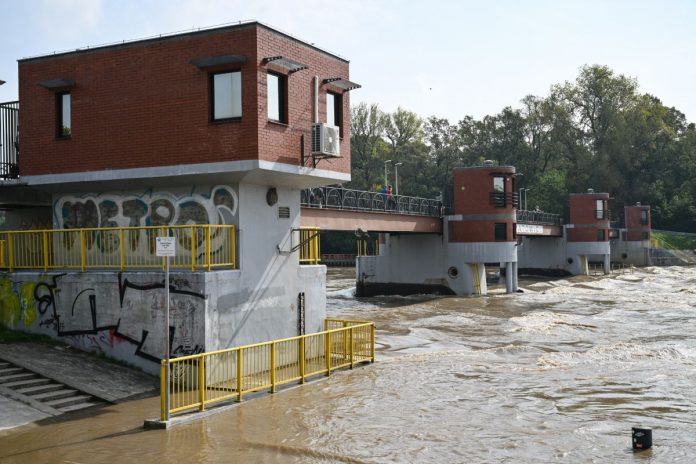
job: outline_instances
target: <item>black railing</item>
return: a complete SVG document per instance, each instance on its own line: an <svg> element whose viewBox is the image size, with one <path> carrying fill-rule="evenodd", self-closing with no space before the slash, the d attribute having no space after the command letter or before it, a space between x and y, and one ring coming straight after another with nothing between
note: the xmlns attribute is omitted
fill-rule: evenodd
<svg viewBox="0 0 696 464"><path fill-rule="evenodd" d="M595 218L599 220L611 220L611 214L610 210L596 210L595 213Z"/></svg>
<svg viewBox="0 0 696 464"><path fill-rule="evenodd" d="M496 207L508 207L519 208L519 194L515 192L502 192L494 191L490 193L490 204Z"/></svg>
<svg viewBox="0 0 696 464"><path fill-rule="evenodd" d="M541 211L517 210L517 223L526 224L552 225L559 226L563 224L563 219L560 215Z"/></svg>
<svg viewBox="0 0 696 464"><path fill-rule="evenodd" d="M444 209L441 201L437 200L399 195L393 195L377 192L362 191L335 187L319 187L310 189L306 189L301 192L301 205L305 207L334 209L355 211L386 212L399 214L441 217Z"/></svg>
<svg viewBox="0 0 696 464"><path fill-rule="evenodd" d="M19 177L19 163L18 159L19 153L19 102L7 102L5 103L0 103L0 179L15 179Z"/></svg>

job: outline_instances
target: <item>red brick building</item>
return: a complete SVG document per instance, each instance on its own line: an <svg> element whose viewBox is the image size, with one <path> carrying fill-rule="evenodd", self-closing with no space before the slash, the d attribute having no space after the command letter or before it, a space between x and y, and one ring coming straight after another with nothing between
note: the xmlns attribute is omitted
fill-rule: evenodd
<svg viewBox="0 0 696 464"><path fill-rule="evenodd" d="M298 187L350 180L349 90L359 87L349 81L349 61L259 23L253 22L244 24L19 60L20 126L22 157L20 176L31 185L54 185L66 190L66 184L120 182L151 184L178 182L186 185L194 174L197 182L224 178L226 182L274 174L274 184ZM312 160L311 133L316 110L318 121L338 126L341 134L340 155Z"/></svg>

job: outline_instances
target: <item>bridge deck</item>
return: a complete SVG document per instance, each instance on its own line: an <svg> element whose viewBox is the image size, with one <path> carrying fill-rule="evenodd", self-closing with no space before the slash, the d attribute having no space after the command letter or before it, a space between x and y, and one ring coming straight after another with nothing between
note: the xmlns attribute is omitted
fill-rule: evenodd
<svg viewBox="0 0 696 464"><path fill-rule="evenodd" d="M420 216L383 212L373 212L341 210L326 208L319 208L301 207L301 227L318 227L323 230L354 231L359 228L364 231L375 232L399 232L422 233L442 233L442 220L438 217Z"/></svg>

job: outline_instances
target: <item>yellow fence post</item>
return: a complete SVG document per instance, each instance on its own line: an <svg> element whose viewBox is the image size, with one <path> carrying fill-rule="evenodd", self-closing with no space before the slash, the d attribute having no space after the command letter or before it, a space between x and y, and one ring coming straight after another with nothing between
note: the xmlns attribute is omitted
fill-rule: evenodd
<svg viewBox="0 0 696 464"><path fill-rule="evenodd" d="M231 254L231 258L232 268L235 269L237 268L236 259L236 229L233 224L229 229L230 231L230 240Z"/></svg>
<svg viewBox="0 0 696 464"><path fill-rule="evenodd" d="M243 359L242 350L240 347L237 351L237 388L238 396L237 401L242 402L243 378L243 369L242 365Z"/></svg>
<svg viewBox="0 0 696 464"><path fill-rule="evenodd" d="M271 365L271 369L270 373L271 377L271 393L276 393L276 343L272 341L271 346L271 359L270 361Z"/></svg>
<svg viewBox="0 0 696 464"><path fill-rule="evenodd" d="M205 355L201 354L198 361L198 379L199 399L200 405L199 410L203 411L205 408L206 390L205 367Z"/></svg>
<svg viewBox="0 0 696 464"><path fill-rule="evenodd" d="M86 267L86 247L84 233L85 231L82 229L80 229L80 239L81 261L81 271L85 273Z"/></svg>
<svg viewBox="0 0 696 464"><path fill-rule="evenodd" d="M5 240L0 240L0 268L4 268L5 266L5 255L4 251L5 247Z"/></svg>
<svg viewBox="0 0 696 464"><path fill-rule="evenodd" d="M328 376L330 375L331 367L331 332L326 332L325 339L325 357L327 373L326 375Z"/></svg>
<svg viewBox="0 0 696 464"><path fill-rule="evenodd" d="M47 240L48 235L47 231L43 231L42 233L43 241L43 249L44 269L45 273L48 269L48 261L49 257L48 248L48 238Z"/></svg>
<svg viewBox="0 0 696 464"><path fill-rule="evenodd" d="M166 360L163 359L161 362L160 373L160 401L161 413L160 417L161 421L166 421L166 393L165 389L167 388L166 381L166 371L165 364Z"/></svg>
<svg viewBox="0 0 696 464"><path fill-rule="evenodd" d="M14 246L13 242L14 242L13 238L14 234L8 232L7 237L8 249L9 269L11 273L14 269Z"/></svg>
<svg viewBox="0 0 696 464"><path fill-rule="evenodd" d="M371 340L371 362L375 362L375 327L373 322L370 326Z"/></svg>
<svg viewBox="0 0 696 464"><path fill-rule="evenodd" d="M305 338L304 336L299 339L299 353L298 353L300 376L300 383L305 383Z"/></svg>
<svg viewBox="0 0 696 464"><path fill-rule="evenodd" d="M121 271L125 270L125 247L126 249L125 240L124 228L119 228L119 232L120 252L120 269Z"/></svg>
<svg viewBox="0 0 696 464"><path fill-rule="evenodd" d="M319 229L317 227L315 231L316 233L316 238L315 242L316 252L315 256L316 260L314 264L319 264L321 260L320 255L320 243L321 237L319 233Z"/></svg>
<svg viewBox="0 0 696 464"><path fill-rule="evenodd" d="M211 269L211 232L210 225L207 225L206 228L205 242L206 262L207 270L210 271Z"/></svg>
<svg viewBox="0 0 696 464"><path fill-rule="evenodd" d="M349 352L348 345L348 334L345 328L348 327L348 323L346 321L342 321L342 326L344 330L342 331L343 347L342 357L344 362L348 356Z"/></svg>
<svg viewBox="0 0 696 464"><path fill-rule="evenodd" d="M191 271L193 272L195 271L196 263L196 227L195 225L191 225Z"/></svg>
<svg viewBox="0 0 696 464"><path fill-rule="evenodd" d="M350 368L353 369L354 365L354 335L353 331L354 331L353 327L349 327L349 348L350 364Z"/></svg>

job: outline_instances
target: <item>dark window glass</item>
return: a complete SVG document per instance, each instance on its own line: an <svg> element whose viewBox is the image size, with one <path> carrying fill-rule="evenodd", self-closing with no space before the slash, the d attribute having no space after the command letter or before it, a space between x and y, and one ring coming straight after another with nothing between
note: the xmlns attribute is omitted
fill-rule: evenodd
<svg viewBox="0 0 696 464"><path fill-rule="evenodd" d="M641 225L647 225L648 223L648 211L646 210L641 210L640 215L640 219Z"/></svg>
<svg viewBox="0 0 696 464"><path fill-rule="evenodd" d="M496 223L494 227L495 227L494 232L495 240L498 241L506 241L507 239L507 224L505 223Z"/></svg>
<svg viewBox="0 0 696 464"><path fill-rule="evenodd" d="M285 99L286 91L286 76L269 73L267 75L267 101L268 109L267 113L269 121L270 120L284 123L287 122L286 115Z"/></svg>
<svg viewBox="0 0 696 464"><path fill-rule="evenodd" d="M327 92L327 116L326 120L328 125L336 126L339 127L339 132L341 137L343 135L342 124L342 96L338 94Z"/></svg>
<svg viewBox="0 0 696 464"><path fill-rule="evenodd" d="M241 72L236 71L234 72L228 72L212 74L211 78L212 110L212 120L220 120L238 118L242 117L241 94Z"/></svg>
<svg viewBox="0 0 696 464"><path fill-rule="evenodd" d="M61 93L57 95L57 136L63 138L71 137L71 94L69 93Z"/></svg>
<svg viewBox="0 0 696 464"><path fill-rule="evenodd" d="M604 241L605 239L605 230L603 229L598 229L597 232L597 241Z"/></svg>
<svg viewBox="0 0 696 464"><path fill-rule="evenodd" d="M496 192L504 192L505 181L504 177L498 176L494 176L493 179L493 191Z"/></svg>

